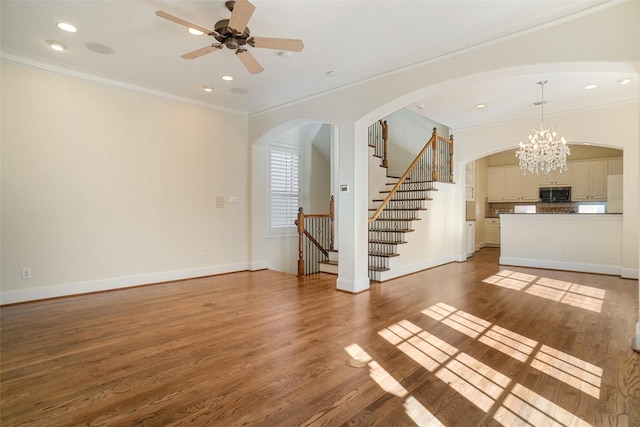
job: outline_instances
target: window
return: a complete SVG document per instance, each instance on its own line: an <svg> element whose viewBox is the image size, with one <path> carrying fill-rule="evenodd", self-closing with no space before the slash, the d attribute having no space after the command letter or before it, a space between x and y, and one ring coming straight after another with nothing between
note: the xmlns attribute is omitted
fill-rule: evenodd
<svg viewBox="0 0 640 427"><path fill-rule="evenodd" d="M295 232L295 226L294 221L296 220L299 206L299 176L300 152L296 149L292 147L274 146L269 147L269 226L271 234L278 235L293 233Z"/></svg>
<svg viewBox="0 0 640 427"><path fill-rule="evenodd" d="M586 205L581 203L578 207L578 213L605 213L605 204L590 204Z"/></svg>
<svg viewBox="0 0 640 427"><path fill-rule="evenodd" d="M536 205L517 205L515 206L514 207L514 213L536 213Z"/></svg>

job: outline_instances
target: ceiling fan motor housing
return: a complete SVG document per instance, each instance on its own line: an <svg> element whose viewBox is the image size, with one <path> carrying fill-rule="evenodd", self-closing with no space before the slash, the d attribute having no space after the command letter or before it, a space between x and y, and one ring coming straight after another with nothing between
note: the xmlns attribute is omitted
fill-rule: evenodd
<svg viewBox="0 0 640 427"><path fill-rule="evenodd" d="M248 27L241 33L234 32L229 26L229 19L224 19L219 21L215 24L214 29L217 34L213 36L220 42L224 44L227 48L232 49L237 49L243 45L247 44L247 40L250 36L250 31Z"/></svg>

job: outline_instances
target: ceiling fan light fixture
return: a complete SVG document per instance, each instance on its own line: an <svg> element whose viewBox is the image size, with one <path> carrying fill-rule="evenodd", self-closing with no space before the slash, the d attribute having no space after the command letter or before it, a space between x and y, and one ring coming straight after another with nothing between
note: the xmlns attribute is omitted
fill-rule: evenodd
<svg viewBox="0 0 640 427"><path fill-rule="evenodd" d="M57 24L57 27L62 30L68 32L73 33L77 32L77 28L71 24L65 22L61 22Z"/></svg>
<svg viewBox="0 0 640 427"><path fill-rule="evenodd" d="M200 36L204 34L205 33L197 29L193 28L188 28L188 32L193 35L198 36Z"/></svg>

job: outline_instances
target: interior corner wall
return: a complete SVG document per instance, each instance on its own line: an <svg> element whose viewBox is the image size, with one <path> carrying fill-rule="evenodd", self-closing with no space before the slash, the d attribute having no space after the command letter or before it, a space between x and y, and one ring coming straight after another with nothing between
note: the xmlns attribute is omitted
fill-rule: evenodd
<svg viewBox="0 0 640 427"><path fill-rule="evenodd" d="M298 249L298 236L292 224L292 233L285 235L270 235L267 223L268 219L267 195L269 190L268 183L268 146L272 143L289 145L297 147L301 152L300 175L300 204L305 213L321 214L329 212L329 204L331 188L330 165L312 142L321 128L320 123L309 123L296 126L286 131L271 137L262 144L254 144L251 149L252 167L252 258L251 269L266 268L293 274L297 274ZM325 141L328 146L331 141Z"/></svg>
<svg viewBox="0 0 640 427"><path fill-rule="evenodd" d="M3 61L2 66L1 251L1 294L2 304L243 270L248 269L249 253L250 171L246 116L141 94ZM21 279L21 273L24 268L31 268L31 279Z"/></svg>

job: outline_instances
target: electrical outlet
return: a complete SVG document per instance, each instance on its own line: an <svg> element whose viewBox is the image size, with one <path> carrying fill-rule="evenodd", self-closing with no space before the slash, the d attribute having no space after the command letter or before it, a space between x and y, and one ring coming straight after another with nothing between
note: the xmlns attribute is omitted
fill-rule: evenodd
<svg viewBox="0 0 640 427"><path fill-rule="evenodd" d="M21 278L22 280L26 280L31 279L32 275L31 268L27 268L22 268L21 273Z"/></svg>
<svg viewBox="0 0 640 427"><path fill-rule="evenodd" d="M205 254L204 252L200 252L199 257L199 261L204 261L205 259Z"/></svg>

